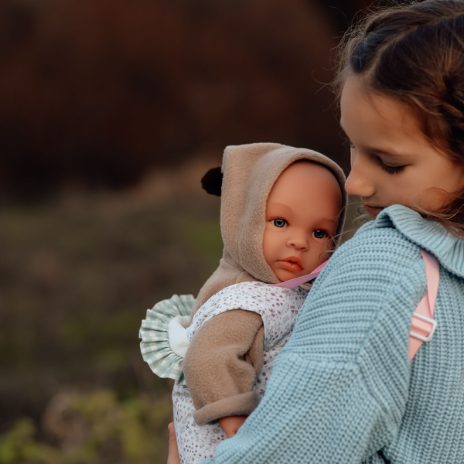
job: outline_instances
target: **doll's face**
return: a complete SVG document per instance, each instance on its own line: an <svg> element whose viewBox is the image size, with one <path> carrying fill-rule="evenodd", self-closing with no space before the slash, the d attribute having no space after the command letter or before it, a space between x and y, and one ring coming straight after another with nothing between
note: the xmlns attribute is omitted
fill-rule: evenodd
<svg viewBox="0 0 464 464"><path fill-rule="evenodd" d="M266 215L266 221L263 240L263 251L265 260L280 281L288 280L309 273L329 257L329 253L333 246L333 237L336 231L342 204L341 190L333 174L326 168L315 163L307 162L296 162L288 167L279 177L275 183L267 200Z"/></svg>

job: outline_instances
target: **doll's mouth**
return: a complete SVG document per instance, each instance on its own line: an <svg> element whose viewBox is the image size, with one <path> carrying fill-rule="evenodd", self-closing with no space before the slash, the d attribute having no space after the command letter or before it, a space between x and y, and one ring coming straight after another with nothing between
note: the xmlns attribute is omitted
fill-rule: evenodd
<svg viewBox="0 0 464 464"><path fill-rule="evenodd" d="M278 265L283 269L292 272L300 272L304 269L303 268L300 258L296 257L290 257L282 260L278 260Z"/></svg>

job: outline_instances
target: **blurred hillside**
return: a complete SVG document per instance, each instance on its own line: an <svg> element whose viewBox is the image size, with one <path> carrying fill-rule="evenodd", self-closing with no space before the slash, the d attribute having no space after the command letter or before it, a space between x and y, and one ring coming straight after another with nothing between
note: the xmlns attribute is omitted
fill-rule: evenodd
<svg viewBox="0 0 464 464"><path fill-rule="evenodd" d="M135 188L119 193L69 193L52 202L39 205L9 205L0 210L2 252L0 262L0 366L0 463L99 464L162 462L167 442L166 427L170 417L170 384L154 376L140 355L138 332L146 312L154 303L175 293L195 293L217 264L221 251L218 221L219 199L200 190L198 180L211 162L198 162L181 171L156 173Z"/></svg>
<svg viewBox="0 0 464 464"><path fill-rule="evenodd" d="M327 83L331 82L333 50L341 34L359 8L370 3L366 1L256 0L134 0L130 2L119 0L3 0L0 4L0 136L2 143L0 158L0 192L4 199L7 195L33 197L41 193L54 193L58 187L69 183L91 187L107 186L117 188L134 184L149 171L164 165L173 165L204 153L220 153L225 145L256 141L273 141L316 148L343 162L343 152L337 134L337 112Z"/></svg>

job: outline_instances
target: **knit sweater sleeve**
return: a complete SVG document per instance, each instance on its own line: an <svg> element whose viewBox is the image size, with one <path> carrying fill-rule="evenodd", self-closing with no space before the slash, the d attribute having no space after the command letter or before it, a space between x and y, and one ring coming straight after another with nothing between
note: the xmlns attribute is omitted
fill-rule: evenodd
<svg viewBox="0 0 464 464"><path fill-rule="evenodd" d="M233 439L224 441L218 448L215 457L207 463L304 463L342 462L348 464L359 464L389 444L398 431L407 401L410 370L410 364L407 355L409 326L412 313L425 289L425 277L418 248L392 228L371 228L363 230L336 252L314 285L301 311L288 344L277 358L264 398Z"/></svg>

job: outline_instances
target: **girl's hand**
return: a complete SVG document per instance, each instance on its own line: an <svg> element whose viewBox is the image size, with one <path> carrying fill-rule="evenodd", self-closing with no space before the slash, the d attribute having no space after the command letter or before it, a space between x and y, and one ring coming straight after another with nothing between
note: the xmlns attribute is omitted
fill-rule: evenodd
<svg viewBox="0 0 464 464"><path fill-rule="evenodd" d="M238 430L245 421L248 416L227 416L219 419L219 424L224 431L228 438L232 437L236 434Z"/></svg>
<svg viewBox="0 0 464 464"><path fill-rule="evenodd" d="M167 464L180 464L180 460L178 450L174 425L171 421L168 426L169 436L169 444L168 453Z"/></svg>

